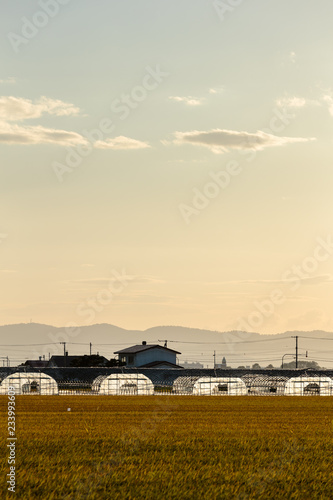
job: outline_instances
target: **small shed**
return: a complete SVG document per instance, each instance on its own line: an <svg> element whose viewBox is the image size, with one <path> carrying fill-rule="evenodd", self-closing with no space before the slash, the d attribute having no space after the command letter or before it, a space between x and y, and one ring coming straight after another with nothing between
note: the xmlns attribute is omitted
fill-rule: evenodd
<svg viewBox="0 0 333 500"><path fill-rule="evenodd" d="M125 373L118 373L107 376L101 376L96 378L92 385L92 390L101 395L150 395L154 394L154 386L151 380L143 374L137 373L123 374Z"/></svg>
<svg viewBox="0 0 333 500"><path fill-rule="evenodd" d="M44 373L38 372L16 372L4 378L0 386L0 394L7 394L11 387L14 391L16 395L55 395L59 394L57 382L51 377Z"/></svg>
<svg viewBox="0 0 333 500"><path fill-rule="evenodd" d="M246 395L248 392L247 388L244 382L239 378L225 377L221 378L215 377L201 377L194 383L193 392L194 395L231 395Z"/></svg>
<svg viewBox="0 0 333 500"><path fill-rule="evenodd" d="M316 395L327 396L333 396L333 380L329 377L320 375L314 376L316 375L311 376L305 375L304 376L294 377L290 378L286 383L285 388L285 395L300 396L304 396L308 395L312 396Z"/></svg>

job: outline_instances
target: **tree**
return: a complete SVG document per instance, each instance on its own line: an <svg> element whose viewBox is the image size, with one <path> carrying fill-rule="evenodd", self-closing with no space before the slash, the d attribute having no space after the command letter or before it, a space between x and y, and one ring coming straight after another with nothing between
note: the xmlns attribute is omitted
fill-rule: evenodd
<svg viewBox="0 0 333 500"><path fill-rule="evenodd" d="M308 368L315 369L321 369L317 362L313 361L298 360L298 368L304 369ZM283 368L288 369L295 369L296 367L296 362L294 361L292 361L288 363L283 363ZM281 367L282 369L282 364Z"/></svg>
<svg viewBox="0 0 333 500"><path fill-rule="evenodd" d="M76 367L94 367L105 366L107 360L103 356L95 355L84 355L72 361L71 366Z"/></svg>
<svg viewBox="0 0 333 500"><path fill-rule="evenodd" d="M108 367L114 367L125 366L126 364L126 362L121 362L119 359L115 358L111 358L107 363L105 366Z"/></svg>
<svg viewBox="0 0 333 500"><path fill-rule="evenodd" d="M252 369L261 369L261 367L258 363L254 363L252 366Z"/></svg>

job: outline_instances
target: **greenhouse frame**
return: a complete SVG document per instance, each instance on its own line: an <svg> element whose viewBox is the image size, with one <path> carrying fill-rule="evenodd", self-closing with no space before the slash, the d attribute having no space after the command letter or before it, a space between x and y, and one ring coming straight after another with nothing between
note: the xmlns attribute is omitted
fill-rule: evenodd
<svg viewBox="0 0 333 500"><path fill-rule="evenodd" d="M248 394L248 390L245 384L241 378L225 377L221 378L217 377L201 377L194 383L193 390L193 395L217 395L221 396L246 395Z"/></svg>
<svg viewBox="0 0 333 500"><path fill-rule="evenodd" d="M316 395L327 396L333 396L333 380L326 376L305 376L293 377L288 380L285 385L285 390L284 394L294 396L305 396L307 395L312 396Z"/></svg>
<svg viewBox="0 0 333 500"><path fill-rule="evenodd" d="M47 374L38 372L16 372L3 379L0 386L0 394L7 394L11 390L15 392L15 395L58 395L59 393L57 382Z"/></svg>
<svg viewBox="0 0 333 500"><path fill-rule="evenodd" d="M265 374L247 374L241 377L248 389L248 395L284 395L285 389L285 384L290 379L286 376L273 376Z"/></svg>
<svg viewBox="0 0 333 500"><path fill-rule="evenodd" d="M151 380L141 373L132 373L128 374L118 373L107 376L100 376L95 379L92 385L93 392L103 395L154 395L154 386Z"/></svg>

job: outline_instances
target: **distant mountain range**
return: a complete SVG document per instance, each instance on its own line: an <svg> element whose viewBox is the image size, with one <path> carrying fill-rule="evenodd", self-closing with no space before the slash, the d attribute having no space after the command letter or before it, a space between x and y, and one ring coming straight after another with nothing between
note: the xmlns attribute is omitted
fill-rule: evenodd
<svg viewBox="0 0 333 500"><path fill-rule="evenodd" d="M0 326L0 364L6 363L6 357L10 357L11 367L27 359L36 359L40 356L45 356L47 360L50 354L63 354L64 347L61 343L66 342L66 350L71 354L88 354L92 342L92 353L98 352L108 358L115 357L114 352L125 347L145 342L164 345L167 340L167 346L182 353L179 357L180 364L185 361L191 362L196 361L201 363L206 367L212 367L214 360L214 350L216 355L215 359L216 363L221 363L222 357L226 357L228 366L235 368L239 366L251 366L256 362L265 367L270 364L277 367L281 366L282 355L286 363L292 361L295 354L295 347L296 339L291 337L298 336L299 355L302 360L316 361L321 367L333 368L333 333L322 331L292 331L279 334L267 335L237 331L222 332L174 326L159 326L143 330L128 330L109 324L99 324L74 328L57 327L34 323ZM308 358L304 357L308 350Z"/></svg>

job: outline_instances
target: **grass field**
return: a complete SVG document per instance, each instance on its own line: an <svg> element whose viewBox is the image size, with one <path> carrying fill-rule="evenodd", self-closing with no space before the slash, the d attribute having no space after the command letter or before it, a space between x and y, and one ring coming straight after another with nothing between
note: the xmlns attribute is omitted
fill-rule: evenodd
<svg viewBox="0 0 333 500"><path fill-rule="evenodd" d="M6 476L8 472L6 440L7 434L7 396L1 396L1 474L0 497L22 499L76 499L178 499L333 499L333 397L242 397L112 396L16 396L17 454L16 470L17 476L16 493L7 492Z"/></svg>

